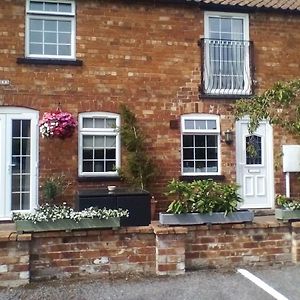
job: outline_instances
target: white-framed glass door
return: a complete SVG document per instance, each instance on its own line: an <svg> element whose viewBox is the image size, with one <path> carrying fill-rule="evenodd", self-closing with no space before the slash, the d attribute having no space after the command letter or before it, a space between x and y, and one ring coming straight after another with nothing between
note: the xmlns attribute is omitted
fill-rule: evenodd
<svg viewBox="0 0 300 300"><path fill-rule="evenodd" d="M240 193L244 201L241 208L272 208L274 205L274 181L273 158L273 137L272 126L266 122L261 122L255 133L249 134L247 120L241 120L236 123L236 143L237 173L237 183L240 187Z"/></svg>
<svg viewBox="0 0 300 300"><path fill-rule="evenodd" d="M1 107L0 110L0 141L1 145L0 160L0 219L10 219L13 211L20 211L24 212L33 210L37 206L38 176L38 112L30 109L22 108Z"/></svg>

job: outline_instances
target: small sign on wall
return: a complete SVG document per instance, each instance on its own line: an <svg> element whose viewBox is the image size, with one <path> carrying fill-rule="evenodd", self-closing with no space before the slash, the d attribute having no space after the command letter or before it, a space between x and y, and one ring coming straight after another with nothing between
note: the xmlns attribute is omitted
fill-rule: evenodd
<svg viewBox="0 0 300 300"><path fill-rule="evenodd" d="M283 156L283 172L300 172L300 145L284 145L282 146Z"/></svg>
<svg viewBox="0 0 300 300"><path fill-rule="evenodd" d="M2 81L0 78L0 85L3 85L1 86L6 85L10 85L10 80L6 80L2 79Z"/></svg>

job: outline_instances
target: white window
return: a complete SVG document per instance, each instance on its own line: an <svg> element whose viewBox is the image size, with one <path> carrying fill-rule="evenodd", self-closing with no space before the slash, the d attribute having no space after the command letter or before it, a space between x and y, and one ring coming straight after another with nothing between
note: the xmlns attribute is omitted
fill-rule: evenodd
<svg viewBox="0 0 300 300"><path fill-rule="evenodd" d="M104 113L100 112L98 113L92 112L94 113L81 113L79 116L79 172L79 176L112 176L117 175L117 170L120 166L120 138L116 128L120 126L120 117L118 114L110 113Z"/></svg>
<svg viewBox="0 0 300 300"><path fill-rule="evenodd" d="M27 0L26 11L26 57L36 58L69 59L75 59L75 1L59 1L51 0L45 1L31 0Z"/></svg>
<svg viewBox="0 0 300 300"><path fill-rule="evenodd" d="M205 93L210 94L227 94L246 95L251 93L251 78L249 62L250 43L249 40L249 23L247 14L240 14L217 12L205 12L205 28L204 51L204 85Z"/></svg>
<svg viewBox="0 0 300 300"><path fill-rule="evenodd" d="M182 175L220 175L220 132L219 117L215 115L195 114L181 116L182 148Z"/></svg>

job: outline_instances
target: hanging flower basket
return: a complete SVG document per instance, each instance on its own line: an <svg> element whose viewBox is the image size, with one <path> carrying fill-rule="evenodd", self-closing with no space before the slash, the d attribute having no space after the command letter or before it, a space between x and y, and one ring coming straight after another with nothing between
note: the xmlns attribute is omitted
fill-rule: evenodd
<svg viewBox="0 0 300 300"><path fill-rule="evenodd" d="M63 112L59 109L58 109L54 112L48 112L44 113L43 117L40 121L39 124L40 132L43 138L57 137L63 139L72 136L73 133L77 126L77 122L75 118L70 113L64 112Z"/></svg>

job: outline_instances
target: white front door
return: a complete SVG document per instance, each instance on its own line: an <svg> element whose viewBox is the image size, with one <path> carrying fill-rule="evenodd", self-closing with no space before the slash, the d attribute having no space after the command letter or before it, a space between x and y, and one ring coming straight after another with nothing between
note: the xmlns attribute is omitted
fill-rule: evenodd
<svg viewBox="0 0 300 300"><path fill-rule="evenodd" d="M236 147L237 169L237 183L240 187L240 193L244 201L240 208L272 208L274 205L274 181L273 158L273 134L272 127L266 122L261 122L259 127L254 133L250 135L248 129L248 120L241 120L236 122Z"/></svg>
<svg viewBox="0 0 300 300"><path fill-rule="evenodd" d="M38 112L30 109L22 108L0 107L0 197L0 219L10 219L13 211L31 211L37 206L38 154Z"/></svg>

